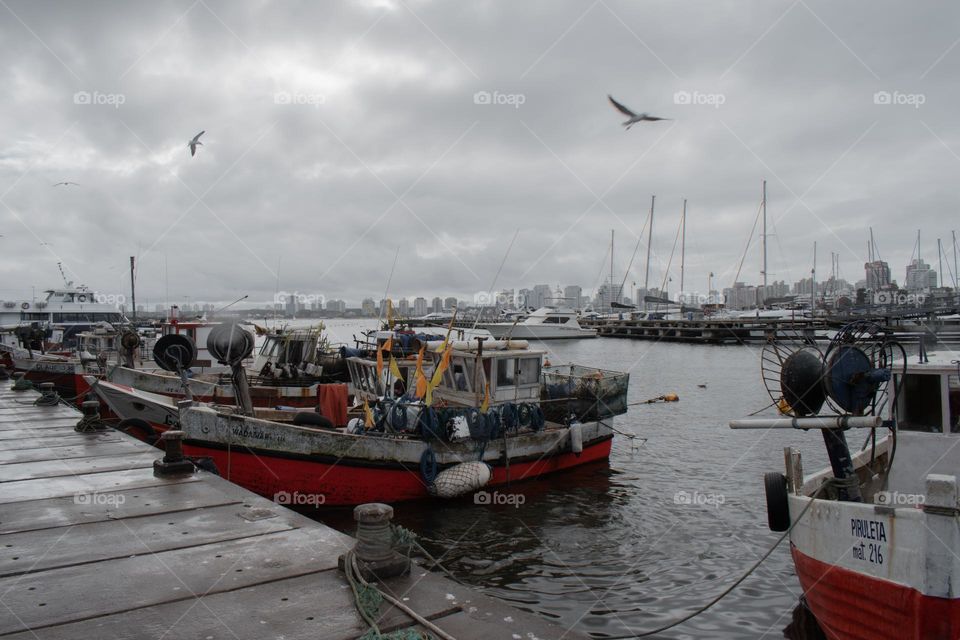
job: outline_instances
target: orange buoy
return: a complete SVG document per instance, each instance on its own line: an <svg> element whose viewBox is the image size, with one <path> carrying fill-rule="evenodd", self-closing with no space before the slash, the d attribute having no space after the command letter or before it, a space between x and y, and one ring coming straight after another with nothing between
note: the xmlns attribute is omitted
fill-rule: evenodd
<svg viewBox="0 0 960 640"><path fill-rule="evenodd" d="M679 401L679 398L677 394L673 393L671 393L663 395L663 400L666 402L675 402Z"/></svg>

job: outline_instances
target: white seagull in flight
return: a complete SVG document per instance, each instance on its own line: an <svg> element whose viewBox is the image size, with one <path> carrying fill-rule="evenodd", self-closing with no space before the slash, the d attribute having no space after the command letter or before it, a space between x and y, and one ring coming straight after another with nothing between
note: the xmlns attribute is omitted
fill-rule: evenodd
<svg viewBox="0 0 960 640"><path fill-rule="evenodd" d="M617 102L613 97L608 94L608 98L612 105L619 111L628 117L628 120L622 123L628 131L634 124L645 121L651 121L670 120L668 119L649 115L646 113L637 114L625 106Z"/></svg>
<svg viewBox="0 0 960 640"><path fill-rule="evenodd" d="M202 146L203 143L199 142L199 138L206 132L202 131L196 135L192 140L187 143L189 147L191 152L191 156L195 156L197 146L200 145Z"/></svg>

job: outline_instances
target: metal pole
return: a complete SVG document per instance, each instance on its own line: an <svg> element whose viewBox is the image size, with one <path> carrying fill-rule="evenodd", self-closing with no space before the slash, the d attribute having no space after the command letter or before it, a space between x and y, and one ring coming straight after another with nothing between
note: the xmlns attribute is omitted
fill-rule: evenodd
<svg viewBox="0 0 960 640"><path fill-rule="evenodd" d="M648 287L649 281L649 276L650 258L652 239L653 221L655 198L655 194L651 198L651 205L649 217L648 240L644 284L644 296L650 295ZM646 303L644 303L644 308L646 307Z"/></svg>
<svg viewBox="0 0 960 640"><path fill-rule="evenodd" d="M812 276L811 297L811 310L815 311L816 283L816 264L817 244L815 240L814 244L813 267L811 271Z"/></svg>
<svg viewBox="0 0 960 640"><path fill-rule="evenodd" d="M763 180L762 185L762 200L763 222L762 242L763 252L763 272L762 270L764 291L763 293L764 299L766 295L767 279L767 236L766 185L766 180Z"/></svg>
<svg viewBox="0 0 960 640"><path fill-rule="evenodd" d="M681 255L680 285L681 306L683 302L684 288L685 260L685 238L686 216L686 210L687 200L683 199L682 224Z"/></svg>
<svg viewBox="0 0 960 640"><path fill-rule="evenodd" d="M132 319L134 323L137 321L137 316L135 292L135 256L130 256L130 268L131 290Z"/></svg>
<svg viewBox="0 0 960 640"><path fill-rule="evenodd" d="M613 291L614 281L614 238L615 230L611 229L611 237L610 260L610 269L609 292L609 299L610 303L609 307L609 311L611 314L613 309L612 305L614 293Z"/></svg>

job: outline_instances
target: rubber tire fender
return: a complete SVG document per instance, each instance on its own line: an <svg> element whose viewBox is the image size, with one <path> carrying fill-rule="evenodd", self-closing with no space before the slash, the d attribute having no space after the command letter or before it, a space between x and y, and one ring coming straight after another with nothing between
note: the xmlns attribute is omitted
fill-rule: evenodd
<svg viewBox="0 0 960 640"><path fill-rule="evenodd" d="M116 429L146 442L151 445L155 446L159 439L159 435L154 427L148 422L141 418L129 418L121 421L116 427Z"/></svg>
<svg viewBox="0 0 960 640"><path fill-rule="evenodd" d="M776 472L769 472L764 474L764 483L768 522L770 530L776 532L782 532L788 530L791 524L789 509L788 493L786 477L782 473Z"/></svg>

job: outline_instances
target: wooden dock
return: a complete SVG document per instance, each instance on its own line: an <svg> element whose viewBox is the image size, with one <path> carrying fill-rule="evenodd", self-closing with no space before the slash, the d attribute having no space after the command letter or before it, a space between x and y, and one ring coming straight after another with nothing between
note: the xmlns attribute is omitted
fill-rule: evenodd
<svg viewBox="0 0 960 640"><path fill-rule="evenodd" d="M745 318L741 319L693 320L607 319L581 322L582 326L596 328L599 337L627 338L645 340L715 344L736 344L765 342L774 334L787 332L805 336L812 340L825 339L826 324L822 321L805 319L792 320L788 319L780 320Z"/></svg>
<svg viewBox="0 0 960 640"><path fill-rule="evenodd" d="M0 637L22 640L91 638L316 639L357 639L369 630L357 612L347 580L337 568L338 557L355 545L350 537L205 472L173 477L155 477L152 464L163 452L112 429L90 434L74 431L80 412L66 406L34 406L35 391L13 392L4 380L0 391ZM488 638L584 638L413 565L412 573L377 585L458 640ZM382 632L418 628L406 614L384 602L377 622Z"/></svg>

